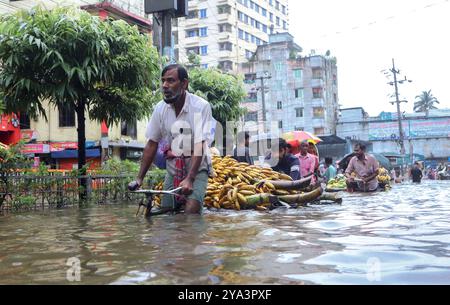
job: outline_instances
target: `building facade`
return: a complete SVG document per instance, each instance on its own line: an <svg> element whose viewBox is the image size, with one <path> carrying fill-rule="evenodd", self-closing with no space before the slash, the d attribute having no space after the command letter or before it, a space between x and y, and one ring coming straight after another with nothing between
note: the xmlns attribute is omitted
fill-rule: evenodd
<svg viewBox="0 0 450 305"><path fill-rule="evenodd" d="M204 0L192 0L188 1L189 16L174 21L173 28L174 50L175 60L184 63L188 62L188 56L191 52L199 55L201 67L218 67L224 71L237 70L239 64L247 61L253 54L258 46L268 42L270 33L288 32L288 0L283 0Z"/></svg>
<svg viewBox="0 0 450 305"><path fill-rule="evenodd" d="M318 135L335 134L335 129L338 110L338 100L337 67L335 59L318 55L303 57L299 55L301 48L294 41L292 36L288 33L270 34L269 43L258 47L254 57L247 63L241 65L240 73L244 74L248 97L243 105L248 111L244 121L263 121L265 117L267 124L276 124L281 132L285 132L297 130L304 130ZM263 93L262 88L264 84L264 106L263 102Z"/></svg>
<svg viewBox="0 0 450 305"><path fill-rule="evenodd" d="M424 113L412 113L403 115L402 125L404 133L404 143L406 155L410 156L409 159L413 160L415 155L421 155L428 159L437 159L446 161L450 155L450 109L437 109L430 111L428 116ZM341 109L341 115L337 124L337 135L346 139L369 141L373 143L373 152L385 154L398 154L400 150L399 139L399 129L397 113L382 112L379 116L371 117L360 107L355 108Z"/></svg>

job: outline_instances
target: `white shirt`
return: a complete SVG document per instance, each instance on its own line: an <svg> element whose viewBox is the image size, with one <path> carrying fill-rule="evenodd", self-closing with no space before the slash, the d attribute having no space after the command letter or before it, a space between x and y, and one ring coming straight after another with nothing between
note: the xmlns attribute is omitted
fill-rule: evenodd
<svg viewBox="0 0 450 305"><path fill-rule="evenodd" d="M168 142L173 155L189 157L185 159L187 170L190 170L190 157L194 154L200 155L202 152L194 152L194 144L206 141L205 152L199 170L210 170L211 166L209 151L208 146L213 140L211 136L212 113L210 104L205 100L197 96L186 91L186 96L184 105L177 118L175 110L173 104L168 104L162 100L155 107L146 129L146 139L159 143L162 139ZM175 159L167 159L167 169L170 174L175 175Z"/></svg>

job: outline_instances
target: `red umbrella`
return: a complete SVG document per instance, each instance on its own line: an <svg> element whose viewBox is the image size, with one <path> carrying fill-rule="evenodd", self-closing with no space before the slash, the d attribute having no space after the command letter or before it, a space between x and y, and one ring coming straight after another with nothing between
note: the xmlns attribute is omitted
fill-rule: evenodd
<svg viewBox="0 0 450 305"><path fill-rule="evenodd" d="M322 141L320 138L306 131L293 131L285 133L281 136L292 146L292 148L291 152L295 154L299 152L299 144L306 140L307 141L314 144L314 145Z"/></svg>

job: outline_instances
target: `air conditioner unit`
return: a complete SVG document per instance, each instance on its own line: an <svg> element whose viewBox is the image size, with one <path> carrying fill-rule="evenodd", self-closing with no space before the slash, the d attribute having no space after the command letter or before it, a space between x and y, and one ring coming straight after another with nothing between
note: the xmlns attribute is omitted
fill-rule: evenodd
<svg viewBox="0 0 450 305"><path fill-rule="evenodd" d="M174 17L184 17L188 15L188 0L144 0L144 10L146 14L150 14L159 12L170 11L174 13Z"/></svg>

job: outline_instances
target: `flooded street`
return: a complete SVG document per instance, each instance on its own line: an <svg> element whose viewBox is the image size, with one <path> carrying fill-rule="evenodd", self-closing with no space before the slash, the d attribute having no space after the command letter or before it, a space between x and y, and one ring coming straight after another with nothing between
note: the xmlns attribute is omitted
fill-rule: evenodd
<svg viewBox="0 0 450 305"><path fill-rule="evenodd" d="M343 204L315 206L297 210L280 209L269 213L225 211L217 212L205 211L204 216L164 215L149 220L135 217L136 206L115 205L21 213L0 216L0 284L445 284L450 284L450 181L424 181L421 185L405 184L395 185L391 191L373 194L344 194ZM67 279L73 260L80 262L80 281L71 282Z"/></svg>

